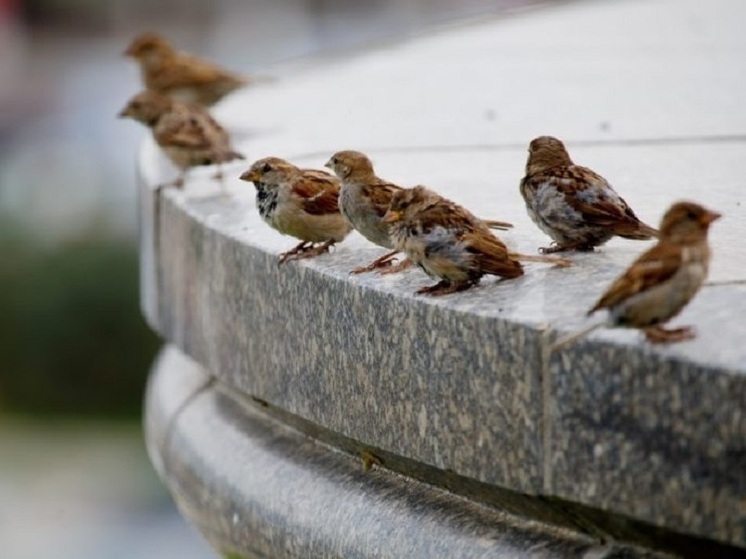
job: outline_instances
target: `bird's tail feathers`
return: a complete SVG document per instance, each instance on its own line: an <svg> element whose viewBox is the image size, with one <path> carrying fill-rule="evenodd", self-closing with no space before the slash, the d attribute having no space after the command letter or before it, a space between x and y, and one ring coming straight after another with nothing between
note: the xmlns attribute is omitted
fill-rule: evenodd
<svg viewBox="0 0 746 559"><path fill-rule="evenodd" d="M621 237L634 240L645 240L653 238L658 238L659 234L658 230L642 222L638 222L634 227L627 227L617 233Z"/></svg>
<svg viewBox="0 0 746 559"><path fill-rule="evenodd" d="M488 228L498 230L507 230L513 228L513 224L507 222L495 220L483 220L483 222Z"/></svg>
<svg viewBox="0 0 746 559"><path fill-rule="evenodd" d="M552 264L562 267L567 267L572 265L571 261L560 257L536 255L528 255L517 253L511 253L508 255L512 258L522 262L534 262Z"/></svg>
<svg viewBox="0 0 746 559"><path fill-rule="evenodd" d="M550 345L549 352L552 353L589 334L597 329L606 325L608 321L604 320L593 324L573 333L567 335L560 338Z"/></svg>

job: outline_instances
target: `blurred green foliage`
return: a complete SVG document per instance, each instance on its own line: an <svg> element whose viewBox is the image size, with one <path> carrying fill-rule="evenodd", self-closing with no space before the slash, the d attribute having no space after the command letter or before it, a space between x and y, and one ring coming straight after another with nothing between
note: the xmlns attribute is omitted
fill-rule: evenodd
<svg viewBox="0 0 746 559"><path fill-rule="evenodd" d="M0 410L36 414L111 417L132 417L140 413L146 375L159 345L157 337L146 326L139 312L137 251L131 242L94 232L52 248L41 245L6 221L0 229L0 246L4 261L0 269Z"/></svg>

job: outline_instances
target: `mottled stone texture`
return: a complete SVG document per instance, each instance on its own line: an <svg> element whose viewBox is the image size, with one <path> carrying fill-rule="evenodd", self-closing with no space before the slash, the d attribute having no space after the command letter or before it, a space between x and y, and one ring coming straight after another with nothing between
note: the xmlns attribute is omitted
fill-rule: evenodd
<svg viewBox="0 0 746 559"><path fill-rule="evenodd" d="M611 511L624 511L631 516L648 519L659 525L696 527L698 533L716 535L722 540L743 543L746 532L746 387L743 376L719 369L706 370L684 362L667 360L652 351L630 352L628 348L599 343L581 343L557 356L551 363L552 398L551 402L552 434L550 438L552 490L556 495Z"/></svg>
<svg viewBox="0 0 746 559"><path fill-rule="evenodd" d="M365 472L358 457L336 451L282 425L220 383L208 383L211 377L173 348L166 351L153 372L146 414L155 419L148 424L148 437L168 428L169 437L150 449L164 466L160 471L184 515L199 528L217 550L230 557L343 557L348 559L383 557L559 559L564 558L596 558L663 559L664 555L615 544L606 544L580 533L520 519L378 467ZM188 405L184 405L186 394L168 390L178 379L202 376L204 389L190 392ZM171 417L163 410L177 410Z"/></svg>
<svg viewBox="0 0 746 559"><path fill-rule="evenodd" d="M320 259L277 267L276 256L297 242L270 230L257 216L252 186L236 180L246 163L226 166L226 193L208 178L214 169L195 169L183 190L153 188L173 175L150 140L141 153L142 307L151 326L199 363L236 397L255 397L325 430L410 461L494 487L593 508L596 513L650 524L677 533L746 546L746 289L745 111L746 75L741 71L746 36L741 25L746 8L742 1L652 0L647 2L567 3L519 17L458 28L319 64L295 65L277 83L244 91L216 110L235 135L237 148L252 159L274 154L317 169L337 149L362 149L372 157L380 176L404 185L426 184L487 218L510 220L517 227L500 235L512 249L531 254L549 241L529 220L517 190L531 137L554 133L565 140L574 160L607 176L643 220L654 225L672 202L683 197L700 201L725 215L713 225L710 282L671 325L693 324L698 339L669 347L651 347L634 331L602 330L550 357L545 350L554 338L585 325L585 313L611 281L650 243L615 239L593 254L570 254L574 265L566 270L528 263L525 276L512 282L486 278L478 288L437 300L411 295L432 281L414 269L392 276L349 276L349 270L383 254L355 233ZM202 484L242 485L239 471L224 471L228 479L206 480L194 420L175 431L181 491L199 491ZM203 421L223 408L214 405L199 412ZM231 436L214 425L211 433L218 442ZM263 508L255 514L280 515L288 511Z"/></svg>

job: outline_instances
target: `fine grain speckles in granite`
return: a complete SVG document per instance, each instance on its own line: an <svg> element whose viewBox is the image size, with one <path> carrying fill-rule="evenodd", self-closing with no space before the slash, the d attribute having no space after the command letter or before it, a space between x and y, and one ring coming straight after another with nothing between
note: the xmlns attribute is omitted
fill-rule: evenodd
<svg viewBox="0 0 746 559"><path fill-rule="evenodd" d="M162 420L150 426L156 430L169 429L169 435L156 450L167 467L164 477L181 511L217 549L231 557L327 557L364 558L384 557L580 559L666 559L666 555L614 543L606 543L576 531L521 518L462 498L452 493L378 467L364 472L358 457L334 450L276 421L240 397L216 383L202 391L170 418L160 408L171 408L171 397L165 389L184 376L209 378L199 366L169 349L152 372L154 378L146 414Z"/></svg>
<svg viewBox="0 0 746 559"><path fill-rule="evenodd" d="M607 510L624 510L634 517L645 518L658 525L697 526L701 534L718 534L723 540L743 543L746 532L746 425L744 418L746 391L742 376L735 376L723 370L705 370L687 363L666 360L648 350L633 354L623 348L601 343L591 349L587 341L560 353L551 363L552 401L552 435L550 453L553 483L551 489L555 495Z"/></svg>
<svg viewBox="0 0 746 559"><path fill-rule="evenodd" d="M416 269L387 277L368 274L350 278L348 271L384 253L354 234L319 259L276 267L276 256L296 243L263 225L253 203L254 189L236 179L244 167L226 167L228 196L220 195L207 170L195 169L183 191L150 191L165 175L159 155L149 141L141 156L143 308L152 326L239 393L251 394L308 421L397 455L518 492L559 497L682 533L746 546L746 327L742 318L746 284L705 287L670 326L694 325L698 339L668 347L650 347L635 330L601 330L541 362L543 344L584 324L584 313L648 243L614 239L594 254L570 254L575 266L562 270L530 264L523 278L499 282L487 277L476 289L437 300L413 297L411 292L432 282ZM547 241L528 218L518 191L530 138L550 133L564 139L574 158L606 176L646 223L656 224L672 200L691 197L725 216L713 226L711 282L746 281L746 201L744 197L746 113L739 108L746 86L743 73L721 71L740 64L746 39L739 26L742 1L725 0L712 5L693 0L652 0L646 3L568 3L524 17L453 29L319 67L310 65L267 87L239 94L218 109L229 127L266 131L237 141L237 148L253 158L276 154L302 166L319 168L338 149L360 149L369 154L381 175L401 185L425 184L486 218L510 220L517 227L500 235L512 249L530 254ZM371 88L369 83L404 83L407 87ZM542 82L528 97L521 84ZM541 36L549 51L524 38ZM581 27L588 33L568 34L565 29Z"/></svg>
<svg viewBox="0 0 746 559"><path fill-rule="evenodd" d="M540 385L536 333L525 326L464 313L453 313L422 300L406 305L389 293L354 286L345 275L320 274L303 266L277 266L275 257L218 234L178 210L168 198L163 200L161 241L171 247L162 254L160 289L170 300L159 317L161 332L231 385L332 430L401 455L478 479L534 493L541 488Z"/></svg>

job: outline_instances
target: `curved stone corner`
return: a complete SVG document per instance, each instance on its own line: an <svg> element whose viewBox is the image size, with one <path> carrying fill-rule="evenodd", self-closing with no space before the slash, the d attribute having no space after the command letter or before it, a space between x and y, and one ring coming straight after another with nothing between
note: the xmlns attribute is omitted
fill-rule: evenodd
<svg viewBox="0 0 746 559"><path fill-rule="evenodd" d="M706 57L670 66L664 36L625 3L552 10L550 15L458 28L316 67L310 64L277 83L238 94L221 107L220 117L237 135L237 147L251 157L278 154L302 166L319 167L336 149L359 148L370 154L383 175L403 184L424 183L471 208L517 223L504 237L508 245L528 254L547 241L529 221L516 190L537 111L521 104L521 87L498 91L491 80L507 49L521 62L500 65L500 84L520 83L538 61L524 39L537 31L561 46L579 16L589 28L609 30L597 37L599 45L573 44L546 69L547 86L536 92L536 105L576 107L540 124L583 139L572 151L620 177L626 198L640 201L640 216L653 223L674 197L700 199L705 184L713 205L734 215L713 228L713 287L705 288L676 321L697 325L697 340L670 347L650 347L631 331L602 331L549 357L546 346L558 334L575 330L594 299L642 249L641 244L615 239L595 254L572 255L575 266L562 270L530 264L527 275L510 283L486 279L479 288L435 301L411 295L429 281L416 269L386 278L372 274L350 278L349 270L382 254L354 233L327 256L277 267L275 255L295 242L267 228L257 215L251 187L231 178L224 193L209 179L212 169L194 170L184 190L154 189L170 172L152 142L146 142L140 158L142 309L152 327L217 379L220 389L207 385L182 402L184 424L165 433L154 459L166 478L178 470L172 489L197 524L231 520L229 509L210 509L203 495L221 494L227 502L254 470L222 470L219 487L199 476L207 470L201 421L212 422L216 439L238 442L219 402L259 400L317 427L429 469L538 501L555 503L580 523L611 534L625 533L627 520L661 530L650 545L662 544L675 535L746 548L746 328L742 316L746 285L727 282L744 277L742 188L731 178L746 175L741 119L718 120L722 136L705 138L710 129L686 113L661 113L662 102L625 113L624 135L580 124L576 102L605 108L619 81L613 66L600 57L590 80L564 78L588 52L630 43L608 14L635 22L642 42L630 71L677 74L659 94L679 99L691 70L710 76ZM671 29L690 28L687 12L714 19L725 13L688 0L686 9L669 11ZM501 145L492 145L496 131L492 104L496 95L517 113L512 125L501 121ZM661 139L645 117L653 112L678 140ZM718 105L722 92L707 89L698 100L705 106ZM372 91L367 83L396 83L407 75L407 87ZM475 87L443 87L456 76ZM737 65L742 55L729 47L721 51ZM210 521L194 512L202 506L218 515ZM166 424L152 412L150 433ZM167 392L155 376L149 393ZM257 516L280 514L267 506L254 510ZM261 418L252 407L245 429ZM231 461L227 448L220 449L224 469ZM305 501L282 501L291 511ZM234 178L241 169L229 165L225 173ZM395 111L408 106L406 123Z"/></svg>
<svg viewBox="0 0 746 559"><path fill-rule="evenodd" d="M665 559L663 555L624 546L603 543L596 537L516 517L376 466L366 472L359 457L338 451L294 430L263 412L261 405L241 397L224 385L215 382L201 367L173 348L165 349L152 372L146 410L149 451L183 514L194 524L220 553L227 557L334 557L357 558L389 557L472 558L544 558ZM190 389L177 389L186 377Z"/></svg>

